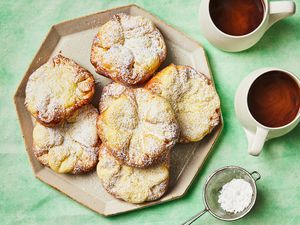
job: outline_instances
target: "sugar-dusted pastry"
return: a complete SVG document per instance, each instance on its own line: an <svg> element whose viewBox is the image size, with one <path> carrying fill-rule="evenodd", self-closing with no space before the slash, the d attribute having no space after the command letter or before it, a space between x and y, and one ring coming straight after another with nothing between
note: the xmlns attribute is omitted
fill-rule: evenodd
<svg viewBox="0 0 300 225"><path fill-rule="evenodd" d="M158 73L146 84L145 88L166 99L170 102L176 115L176 118L180 127L181 132L180 137L180 142L193 142L201 140L206 134L210 133L215 126L220 122L220 101L217 93L211 80L209 79L203 74L188 66L178 66L171 64Z"/></svg>
<svg viewBox="0 0 300 225"><path fill-rule="evenodd" d="M98 139L96 124L98 113L97 109L92 106L89 104L77 110L72 118L72 122L65 123L62 125L54 127L46 127L36 122L33 132L33 150L36 157L42 164L47 166L56 172L61 173L67 173L76 174L89 172L96 166L98 159L98 153L100 142L99 137Z"/></svg>
<svg viewBox="0 0 300 225"><path fill-rule="evenodd" d="M166 46L163 37L159 31L149 19L139 16L132 16L121 13L113 16L112 19L100 27L98 32L94 39L91 50L91 62L95 68L96 72L129 86L145 83L165 59L166 57Z"/></svg>
<svg viewBox="0 0 300 225"><path fill-rule="evenodd" d="M124 163L130 166L143 168L159 162L167 155L178 139L179 131L173 110L169 102L158 96L143 88L132 89L116 83L112 83L104 87L100 101L100 114L97 123L98 133L102 141L115 157Z"/></svg>
<svg viewBox="0 0 300 225"><path fill-rule="evenodd" d="M89 103L93 97L95 81L92 74L72 60L59 54L40 67L30 75L26 88L26 95L25 104L29 112L42 124L50 127L59 124L72 115L75 110Z"/></svg>
<svg viewBox="0 0 300 225"><path fill-rule="evenodd" d="M123 164L116 159L111 155L106 147L102 144L99 151L99 162L97 166L97 173L104 188L111 194L115 197L131 203L140 203L148 201L153 201L159 199L167 190L168 183L169 179L169 160L168 158L161 163L152 167L143 169L130 167Z"/></svg>

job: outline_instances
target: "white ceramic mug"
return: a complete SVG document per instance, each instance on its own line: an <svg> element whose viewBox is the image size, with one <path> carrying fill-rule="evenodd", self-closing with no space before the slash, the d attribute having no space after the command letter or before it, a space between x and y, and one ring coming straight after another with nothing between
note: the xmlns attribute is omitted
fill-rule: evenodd
<svg viewBox="0 0 300 225"><path fill-rule="evenodd" d="M278 21L284 18L295 14L296 9L295 2L291 1L276 1L268 2L268 0L262 0L264 3L264 16L262 21L260 25L253 31L245 35L239 36L230 35L225 33L217 28L212 20L210 15L209 8L210 0L201 0L199 12L200 24L201 31L204 37L211 43L215 46L225 51L234 52L242 51L251 47L258 42L267 30L271 26Z"/></svg>
<svg viewBox="0 0 300 225"><path fill-rule="evenodd" d="M300 88L300 80L293 74L287 71L281 69L268 67L256 70L246 77L240 84L236 92L235 99L235 109L236 115L241 124L245 131L248 141L248 153L255 156L259 155L262 150L265 141L274 138L281 136L289 132L299 123L300 119L300 108L297 115L290 123L280 127L267 127L258 122L251 114L248 105L248 93L251 86L256 79L267 72L272 71L281 71L293 78Z"/></svg>

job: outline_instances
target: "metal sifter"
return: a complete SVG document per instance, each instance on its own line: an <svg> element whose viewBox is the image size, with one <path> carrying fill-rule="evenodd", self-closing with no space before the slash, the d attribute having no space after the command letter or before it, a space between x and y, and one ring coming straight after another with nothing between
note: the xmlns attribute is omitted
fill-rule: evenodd
<svg viewBox="0 0 300 225"><path fill-rule="evenodd" d="M256 182L261 178L260 174L256 170L250 173L244 169L240 167L236 166L227 166L217 170L213 174L209 176L205 184L203 191L203 198L205 206L205 209L194 216L190 219L183 223L182 225L187 225L191 224L201 216L205 213L208 212L216 218L225 221L233 221L241 218L245 216L252 208L255 203L257 193ZM218 202L218 198L220 190L222 189L223 185L229 182L233 179L243 179L248 182L251 186L253 191L251 202L248 207L241 212L237 213L230 213L223 210Z"/></svg>

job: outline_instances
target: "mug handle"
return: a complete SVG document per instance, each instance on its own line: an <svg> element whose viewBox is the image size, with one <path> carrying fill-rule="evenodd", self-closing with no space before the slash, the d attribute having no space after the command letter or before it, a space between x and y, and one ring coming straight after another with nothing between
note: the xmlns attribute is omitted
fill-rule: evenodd
<svg viewBox="0 0 300 225"><path fill-rule="evenodd" d="M292 15L295 14L296 10L296 6L294 1L273 1L269 2L269 15L270 13L269 22L269 27L271 26L278 21L284 18Z"/></svg>
<svg viewBox="0 0 300 225"><path fill-rule="evenodd" d="M258 156L262 150L263 146L269 131L266 129L258 126L256 130L256 132L254 138L251 145L251 142L248 149L248 152L249 154L254 156Z"/></svg>

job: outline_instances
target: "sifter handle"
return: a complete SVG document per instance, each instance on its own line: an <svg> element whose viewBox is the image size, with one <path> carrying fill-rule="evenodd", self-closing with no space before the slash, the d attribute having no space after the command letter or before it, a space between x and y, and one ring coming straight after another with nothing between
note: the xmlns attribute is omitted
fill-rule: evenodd
<svg viewBox="0 0 300 225"><path fill-rule="evenodd" d="M188 220L183 223L182 225L189 225L193 223L195 221L205 213L208 211L206 208L200 212Z"/></svg>

